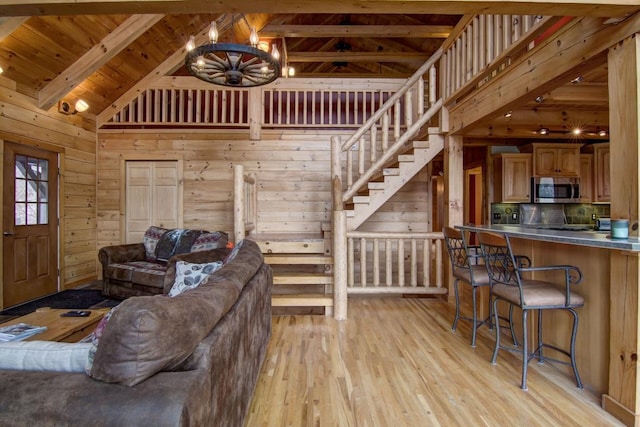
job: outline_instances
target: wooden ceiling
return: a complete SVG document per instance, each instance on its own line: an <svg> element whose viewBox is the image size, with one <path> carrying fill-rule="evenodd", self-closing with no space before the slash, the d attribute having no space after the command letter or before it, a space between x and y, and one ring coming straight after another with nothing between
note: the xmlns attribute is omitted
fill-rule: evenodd
<svg viewBox="0 0 640 427"><path fill-rule="evenodd" d="M99 114L142 79L160 69L175 75L185 75L183 63L184 47L190 35L202 33L213 19L223 23L221 40L247 41L249 25L257 27L264 38L280 38L285 46L289 64L295 68L297 76L322 78L351 77L408 77L442 44L464 13L488 11L531 13L544 9L544 13L568 14L569 10L585 15L608 17L625 17L640 8L632 3L604 1L560 6L550 2L523 2L514 7L515 2L439 1L398 2L394 1L301 1L285 0L280 2L179 0L169 2L149 0L138 1L112 0L107 2L46 0L0 1L0 67L4 69L3 77L15 81L18 91L37 98L41 109L57 108L59 100L85 99L89 104L91 114ZM492 126L476 129L475 137L515 136L514 126L531 129L542 114L557 116L567 124L567 111L576 112L603 125L608 107L606 100L606 67L586 71L580 84L569 83L544 97L546 102L523 105L521 119L501 122L498 118Z"/></svg>

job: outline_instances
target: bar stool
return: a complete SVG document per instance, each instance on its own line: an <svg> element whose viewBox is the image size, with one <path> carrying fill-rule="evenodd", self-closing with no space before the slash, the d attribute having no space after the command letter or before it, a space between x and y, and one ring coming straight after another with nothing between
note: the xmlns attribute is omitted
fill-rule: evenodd
<svg viewBox="0 0 640 427"><path fill-rule="evenodd" d="M479 246L471 246L467 244L464 233L456 229L449 227L444 227L443 232L445 243L448 251L452 266L452 274L454 278L455 304L455 316L453 321L452 330L456 331L458 320L467 320L472 322L472 331L471 346L476 347L476 329L486 323L492 328L492 322L491 315L492 311L491 304L491 298L489 298L488 309L489 314L487 318L479 321L477 318L477 289L480 287L490 286L490 280L486 268L482 262L483 256ZM460 314L460 300L458 283L461 281L471 286L472 294L472 307L473 312L472 317L465 317ZM512 328L512 337L516 346L515 334Z"/></svg>
<svg viewBox="0 0 640 427"><path fill-rule="evenodd" d="M477 235L485 260L486 267L491 283L493 302L493 312L497 322L498 314L497 306L500 301L508 302L510 309L517 307L522 310L522 324L523 332L521 389L527 390L527 367L531 359L537 358L541 364L548 360L572 366L578 389L583 387L576 364L575 355L575 345L578 323L578 316L575 309L584 306L584 297L571 291L571 286L582 282L582 273L578 267L570 265L538 266L519 267L513 254L509 237L480 231ZM563 310L572 314L573 320L569 351L550 344L544 343L542 335L542 315L544 310ZM565 285L559 286L549 281L524 279L522 273L537 271L558 271L563 273ZM537 341L535 351L528 353L528 336L527 317L530 310L538 311L537 326ZM513 348L501 346L500 339L499 324L497 324L495 345L491 363L495 365L499 349L519 351ZM569 362L544 356L543 348L551 348L569 357Z"/></svg>

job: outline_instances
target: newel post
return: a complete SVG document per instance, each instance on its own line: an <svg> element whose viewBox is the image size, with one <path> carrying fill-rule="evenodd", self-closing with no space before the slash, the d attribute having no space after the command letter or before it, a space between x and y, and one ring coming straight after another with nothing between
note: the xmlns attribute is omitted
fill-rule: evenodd
<svg viewBox="0 0 640 427"><path fill-rule="evenodd" d="M339 136L333 136L331 139L331 169L332 185L333 207L333 222L332 226L333 234L334 280L334 318L338 320L346 320L347 316L347 236L346 215L343 209L342 194L342 169L340 159L342 150L341 145L341 140Z"/></svg>
<svg viewBox="0 0 640 427"><path fill-rule="evenodd" d="M234 167L234 190L233 194L234 200L234 240L236 244L244 238L244 228L245 220L244 215L245 211L244 202L244 180L243 165L237 164Z"/></svg>

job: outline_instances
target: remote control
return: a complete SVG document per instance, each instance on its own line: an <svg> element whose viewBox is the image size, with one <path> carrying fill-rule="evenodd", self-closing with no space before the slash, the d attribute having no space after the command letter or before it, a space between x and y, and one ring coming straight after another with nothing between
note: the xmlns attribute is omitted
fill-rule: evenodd
<svg viewBox="0 0 640 427"><path fill-rule="evenodd" d="M61 314L62 317L87 317L89 316L91 312L90 311L82 310L73 310Z"/></svg>

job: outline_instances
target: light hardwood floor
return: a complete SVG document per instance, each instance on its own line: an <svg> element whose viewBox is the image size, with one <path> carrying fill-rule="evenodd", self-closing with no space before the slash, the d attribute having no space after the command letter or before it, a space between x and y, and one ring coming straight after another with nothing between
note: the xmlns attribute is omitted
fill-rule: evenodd
<svg viewBox="0 0 640 427"><path fill-rule="evenodd" d="M341 426L621 426L619 422L600 408L600 398L587 389L577 389L572 378L549 364L530 363L527 392L519 389L521 363L517 355L501 351L497 365L490 364L494 332L481 327L476 349L470 346L470 327L463 321L456 332L452 332L453 304L437 299L351 297L349 301L349 320L339 323L329 316L279 315L273 317L273 334L245 425L249 427L262 426Z"/></svg>

